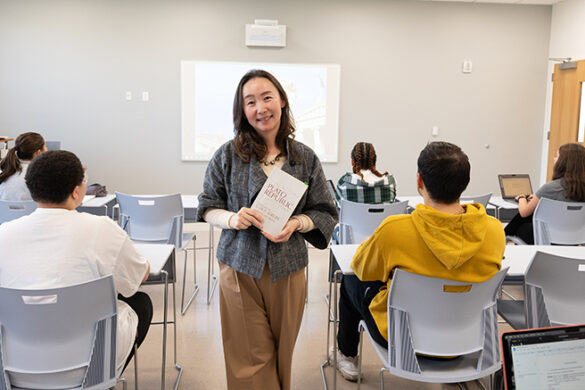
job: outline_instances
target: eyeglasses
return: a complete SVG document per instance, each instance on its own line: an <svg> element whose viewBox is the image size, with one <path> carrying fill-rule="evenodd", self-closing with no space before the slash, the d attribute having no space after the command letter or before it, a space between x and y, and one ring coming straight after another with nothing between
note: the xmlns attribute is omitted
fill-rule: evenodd
<svg viewBox="0 0 585 390"><path fill-rule="evenodd" d="M83 182L87 185L88 183L88 177L87 172L84 172Z"/></svg>

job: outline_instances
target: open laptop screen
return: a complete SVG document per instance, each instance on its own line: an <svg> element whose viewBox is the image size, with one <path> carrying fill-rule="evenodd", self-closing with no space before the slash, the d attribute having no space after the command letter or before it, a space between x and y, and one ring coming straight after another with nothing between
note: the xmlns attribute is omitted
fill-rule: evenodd
<svg viewBox="0 0 585 390"><path fill-rule="evenodd" d="M507 390L569 390L585 389L585 325L577 325L576 326L556 327L508 332L502 333L502 348L504 364L504 373Z"/></svg>
<svg viewBox="0 0 585 390"><path fill-rule="evenodd" d="M519 195L528 195L533 193L531 185L530 178L528 174L502 174L498 176L499 182L502 195L502 198L507 199L512 199Z"/></svg>

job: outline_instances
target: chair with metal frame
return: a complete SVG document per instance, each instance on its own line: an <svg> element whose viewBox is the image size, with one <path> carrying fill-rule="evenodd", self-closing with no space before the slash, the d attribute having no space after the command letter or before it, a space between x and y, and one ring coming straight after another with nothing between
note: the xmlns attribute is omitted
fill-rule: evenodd
<svg viewBox="0 0 585 390"><path fill-rule="evenodd" d="M533 223L534 245L585 245L585 203L564 202L541 197L534 212ZM498 314L515 329L522 329L526 327L526 321L523 300L517 300L509 294L503 291L511 300L498 299ZM506 278L505 285L524 284L524 277L515 277L510 280ZM508 240L520 245L526 244L518 237L507 237Z"/></svg>
<svg viewBox="0 0 585 390"><path fill-rule="evenodd" d="M380 371L380 389L384 388L383 376L384 370L396 376L416 381L438 383L457 383L475 380L489 376L491 388L492 375L501 368L499 349L496 306L497 293L508 268L501 270L490 279L481 283L469 283L429 277L411 273L400 269L395 270L387 301L389 348L384 348L373 340L364 321L360 321L360 346L358 367L361 373L363 338L363 331L365 330L384 366ZM361 382L361 374L358 379L358 390Z"/></svg>
<svg viewBox="0 0 585 390"><path fill-rule="evenodd" d="M460 199L460 203L464 204L465 203L477 203L482 204L486 209L492 194L491 192L483 195L473 196L461 196Z"/></svg>
<svg viewBox="0 0 585 390"><path fill-rule="evenodd" d="M31 214L37 207L36 202L32 201L4 201L0 200L0 224L19 218L23 216Z"/></svg>
<svg viewBox="0 0 585 390"><path fill-rule="evenodd" d="M0 368L2 374L0 380L0 389L77 389L98 390L111 388L119 381L123 381L123 388L127 389L125 379L118 379L119 375L116 366L116 345L117 301L112 276L110 275L95 280L65 287L48 289L17 289L0 287Z"/></svg>
<svg viewBox="0 0 585 390"><path fill-rule="evenodd" d="M524 284L525 300L507 301L498 300L498 313L515 329L522 329L579 324L585 322L585 271L585 260L560 256L541 252L536 252L527 270Z"/></svg>
<svg viewBox="0 0 585 390"><path fill-rule="evenodd" d="M539 199L539 201L534 213L533 220L533 228L535 245L581 245L585 244L585 203L565 202L545 198Z"/></svg>
<svg viewBox="0 0 585 390"><path fill-rule="evenodd" d="M160 195L129 195L116 192L117 200L120 208L119 223L133 241L149 243L165 243L174 245L176 249L184 251L184 263L183 282L181 298L181 313L184 314L199 291L199 287L196 281L196 235L192 233L183 233L184 211L180 194ZM193 265L194 291L185 305L185 297L187 264L187 250L193 250ZM192 248L188 248L190 241L194 241Z"/></svg>
<svg viewBox="0 0 585 390"><path fill-rule="evenodd" d="M359 244L372 234L385 218L391 215L402 214L406 214L408 202L406 201L392 203L370 204L354 202L342 199L339 219L340 229L339 244Z"/></svg>

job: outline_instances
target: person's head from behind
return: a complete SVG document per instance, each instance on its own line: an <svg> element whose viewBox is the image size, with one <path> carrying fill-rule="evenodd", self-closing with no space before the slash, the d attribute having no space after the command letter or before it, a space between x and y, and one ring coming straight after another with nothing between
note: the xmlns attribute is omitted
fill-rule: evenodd
<svg viewBox="0 0 585 390"><path fill-rule="evenodd" d="M564 178L564 182L566 193L566 197L572 200L581 202L585 201L585 147L576 143L569 143L563 145L559 148L553 170L553 180Z"/></svg>
<svg viewBox="0 0 585 390"><path fill-rule="evenodd" d="M447 204L451 204L457 202L470 181L470 164L467 155L456 145L446 142L430 142L421 152L418 159L418 173L423 184L431 199L438 203Z"/></svg>
<svg viewBox="0 0 585 390"><path fill-rule="evenodd" d="M43 204L57 206L65 206L69 205L75 208L82 202L86 189L84 181L84 169L80 161L75 154L67 151L49 151L39 156L33 160L28 169L25 178L26 184L31 194L32 199L38 203Z"/></svg>
<svg viewBox="0 0 585 390"><path fill-rule="evenodd" d="M39 134L35 132L27 132L21 134L16 138L14 146L9 150L7 155L0 163L0 169L2 172L0 175L0 183L1 183L17 172L21 172L22 168L21 161L29 161L47 150L46 144L44 138Z"/></svg>
<svg viewBox="0 0 585 390"><path fill-rule="evenodd" d="M294 137L294 124L290 110L288 98L284 89L277 79L271 74L263 70L250 70L241 79L236 90L233 106L233 117L235 136L236 153L246 161L249 161L249 156L253 154L259 159L265 157L267 150L265 139L276 137L276 146L280 148L282 153L286 153L286 142L289 137Z"/></svg>
<svg viewBox="0 0 585 390"><path fill-rule="evenodd" d="M376 153L374 147L371 143L363 142L357 142L351 152L352 171L363 179L363 175L360 170L369 170L380 178L384 175L376 170L376 162L377 158Z"/></svg>

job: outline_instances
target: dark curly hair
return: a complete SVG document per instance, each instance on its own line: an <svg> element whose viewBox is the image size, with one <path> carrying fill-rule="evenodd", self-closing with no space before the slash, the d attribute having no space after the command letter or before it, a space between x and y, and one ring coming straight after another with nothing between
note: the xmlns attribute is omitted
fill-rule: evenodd
<svg viewBox="0 0 585 390"><path fill-rule="evenodd" d="M378 171L375 166L377 157L373 145L370 143L362 142L358 142L354 147L351 152L352 164L353 173L357 174L363 179L363 174L360 172L362 169L369 170L377 176L381 177L388 174L387 170L384 174L383 174Z"/></svg>
<svg viewBox="0 0 585 390"><path fill-rule="evenodd" d="M470 171L471 169L468 157L458 146L447 142L430 142L421 152L418 159L418 172L421 176L422 180L432 199L437 202L447 204L455 203L460 197L462 192L466 189L470 179Z"/></svg>
<svg viewBox="0 0 585 390"><path fill-rule="evenodd" d="M49 151L40 155L34 159L28 168L25 178L26 184L31 194L32 199L37 202L53 204L61 204L65 202L77 186L81 185L84 178L84 170L82 164L75 154L68 151Z"/></svg>
<svg viewBox="0 0 585 390"><path fill-rule="evenodd" d="M576 143L563 144L559 149L559 156L553 168L553 180L564 178L564 185L566 193L566 198L579 202L585 202L585 147Z"/></svg>
<svg viewBox="0 0 585 390"><path fill-rule="evenodd" d="M277 90L284 105L281 112L280 126L276 138L276 144L281 151L282 155L286 156L288 151L290 159L298 163L299 160L292 144L287 141L294 138L295 127L289 105L288 98L284 89L277 79L271 74L263 70L254 69L247 72L240 81L237 87L234 99L233 108L233 119L235 136L233 142L235 153L245 162L249 162L252 155L259 161L263 160L266 156L268 150L264 141L248 121L245 115L244 110L243 87L249 81L256 78L264 78L271 82Z"/></svg>

